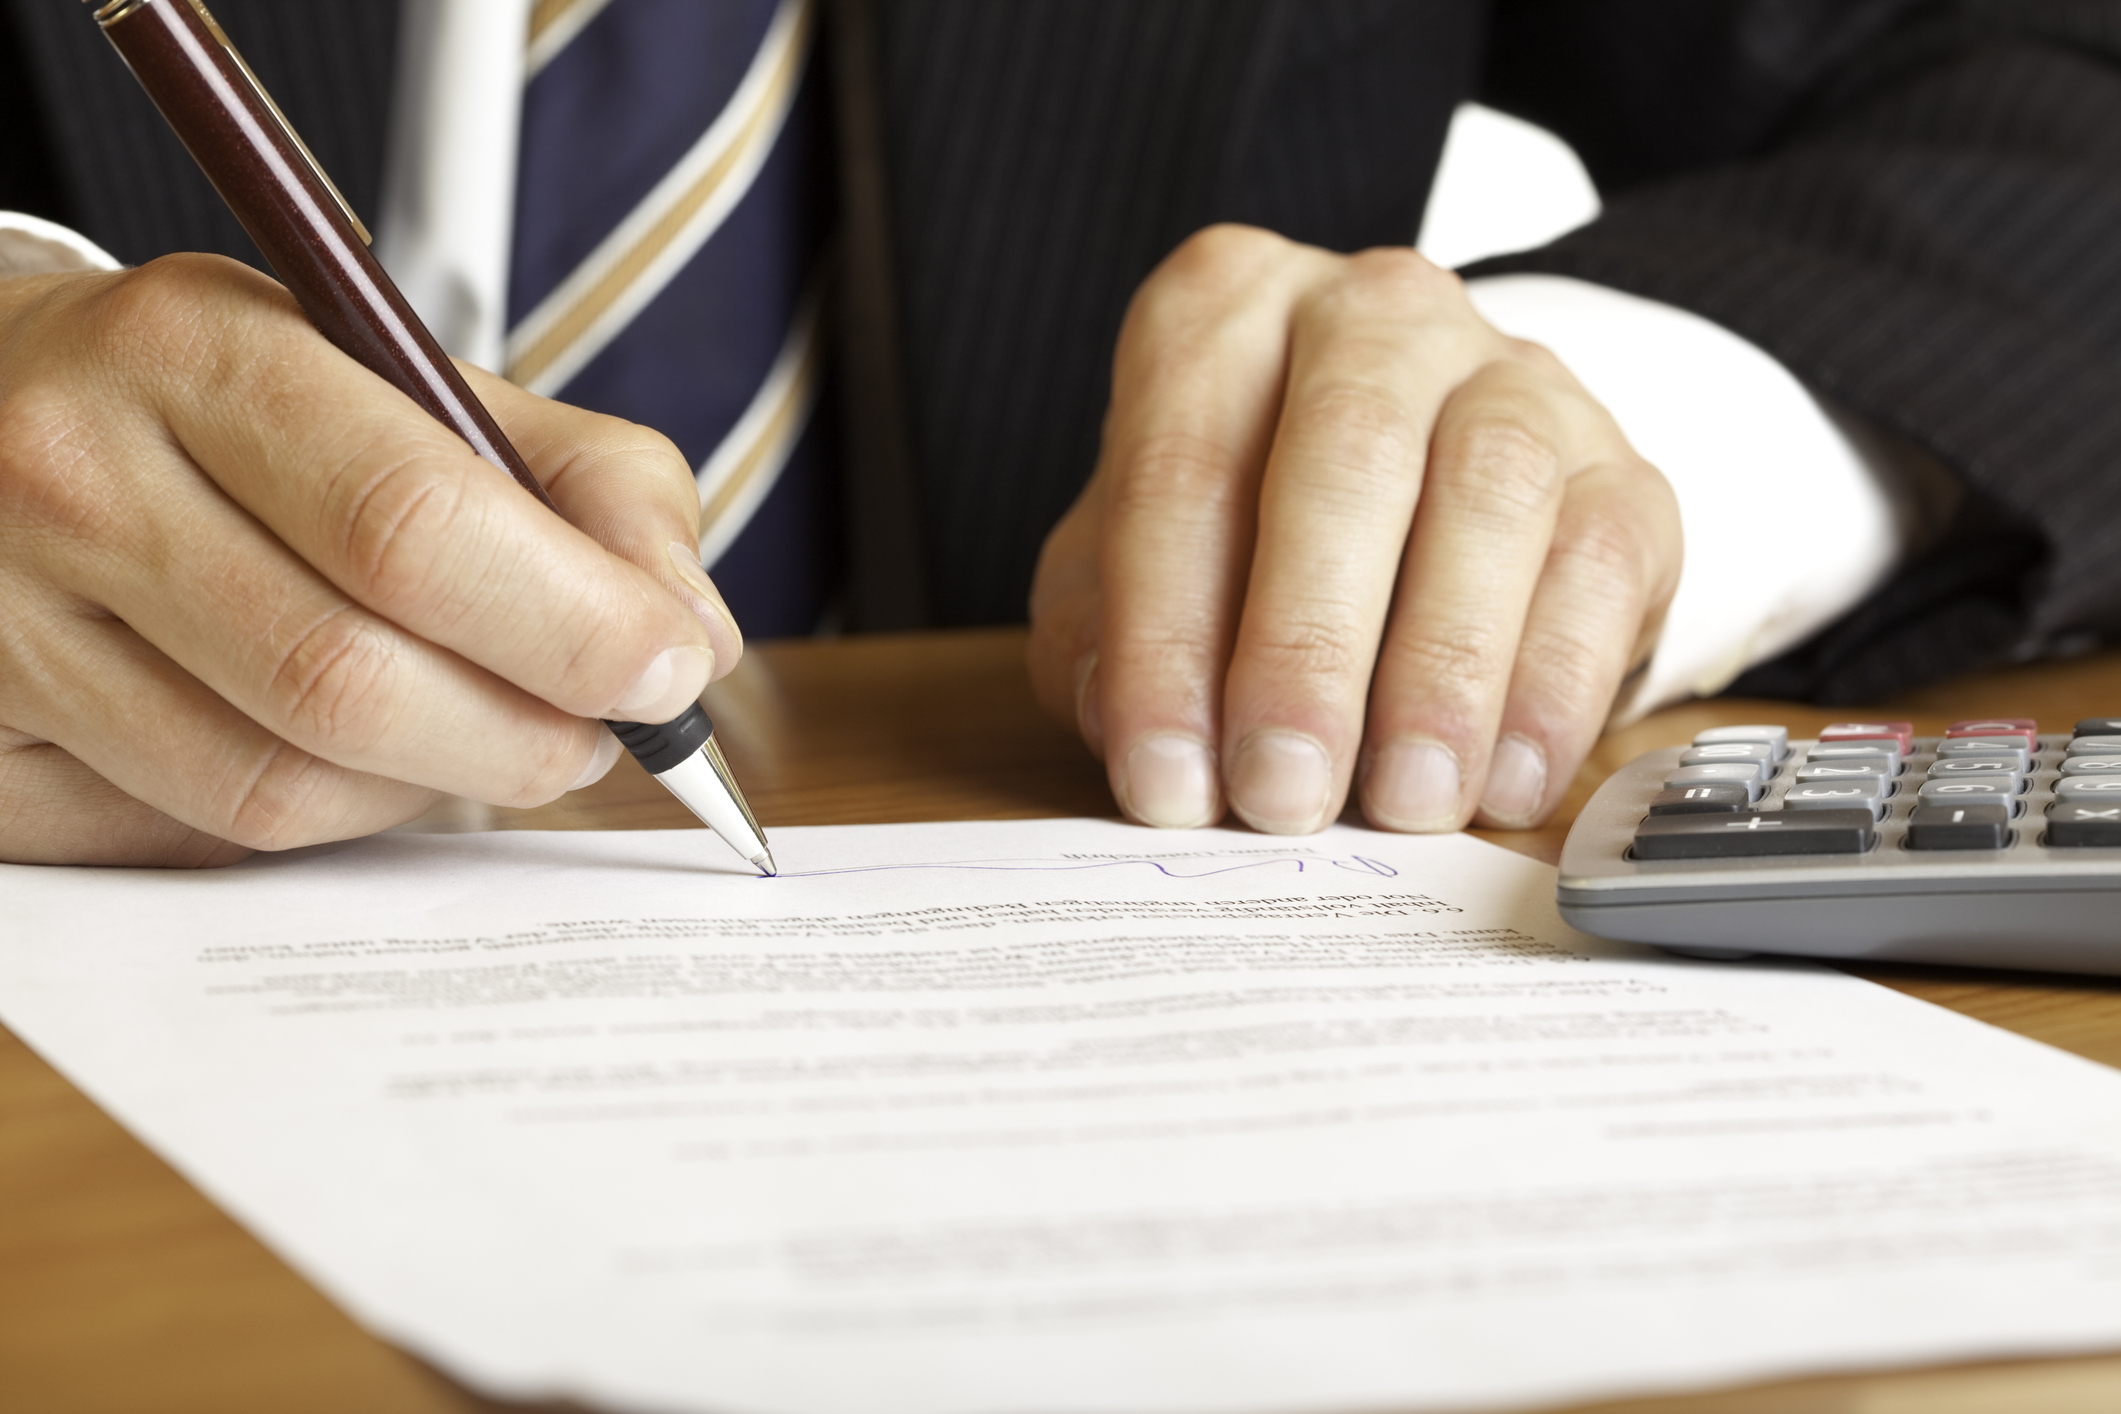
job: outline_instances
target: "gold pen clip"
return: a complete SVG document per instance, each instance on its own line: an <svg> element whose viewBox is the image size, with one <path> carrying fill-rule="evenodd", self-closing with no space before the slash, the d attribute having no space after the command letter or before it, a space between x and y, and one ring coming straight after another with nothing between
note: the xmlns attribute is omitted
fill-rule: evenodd
<svg viewBox="0 0 2121 1414"><path fill-rule="evenodd" d="M312 172L335 201L364 245L372 244L371 234L304 142L201 0L188 0L189 5L213 38L224 50ZM93 13L99 24L106 29L132 16L156 0L109 0Z"/></svg>

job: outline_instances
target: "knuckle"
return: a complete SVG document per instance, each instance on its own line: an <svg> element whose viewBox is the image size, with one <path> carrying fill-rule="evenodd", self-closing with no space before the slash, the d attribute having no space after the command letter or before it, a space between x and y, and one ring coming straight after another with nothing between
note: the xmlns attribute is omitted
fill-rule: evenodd
<svg viewBox="0 0 2121 1414"><path fill-rule="evenodd" d="M1496 629L1473 623L1432 627L1418 634L1393 637L1389 649L1397 679L1419 685L1424 697L1465 701L1482 696L1496 688L1507 675L1512 646Z"/></svg>
<svg viewBox="0 0 2121 1414"><path fill-rule="evenodd" d="M330 837L327 815L321 807L327 796L332 769L317 757L278 741L240 789L226 796L227 804L220 819L214 823L213 832L233 844L249 850L280 850L321 842Z"/></svg>
<svg viewBox="0 0 2121 1414"><path fill-rule="evenodd" d="M1521 418L1505 412L1482 412L1453 420L1439 435L1437 468L1440 479L1455 492L1510 522L1547 511L1560 495L1564 479L1559 452Z"/></svg>
<svg viewBox="0 0 2121 1414"><path fill-rule="evenodd" d="M77 540L92 540L109 527L118 510L116 496L97 473L94 432L89 409L77 398L48 382L10 388L0 400L0 514L12 526L41 526Z"/></svg>
<svg viewBox="0 0 2121 1414"><path fill-rule="evenodd" d="M1603 507L1574 514L1555 550L1580 564L1587 572L1579 577L1593 585L1606 584L1641 589L1651 568L1652 556L1638 521L1614 508Z"/></svg>
<svg viewBox="0 0 2121 1414"><path fill-rule="evenodd" d="M97 344L169 370L189 370L194 376L227 362L204 356L213 327L221 321L217 313L255 300L262 277L224 257L180 252L112 276L85 310L88 327Z"/></svg>
<svg viewBox="0 0 2121 1414"><path fill-rule="evenodd" d="M1283 613L1273 625L1248 635L1242 648L1276 679L1297 682L1345 677L1366 667L1374 650L1374 640L1357 626L1354 606L1324 601Z"/></svg>
<svg viewBox="0 0 2121 1414"><path fill-rule="evenodd" d="M1342 377L1305 388L1301 405L1289 417L1316 465L1334 472L1336 480L1353 478L1352 490L1366 498L1385 484L1401 484L1423 462L1423 426L1413 411L1391 388L1356 378Z"/></svg>
<svg viewBox="0 0 2121 1414"><path fill-rule="evenodd" d="M1346 258L1346 283L1370 295L1418 299L1425 303L1463 296L1464 284L1455 273L1436 264L1411 247L1394 246L1369 248Z"/></svg>
<svg viewBox="0 0 2121 1414"><path fill-rule="evenodd" d="M1126 449L1108 492L1107 515L1120 518L1146 511L1159 511L1176 504L1203 511L1213 509L1233 493L1239 480L1237 454L1214 437L1183 431L1164 431L1143 437Z"/></svg>
<svg viewBox="0 0 2121 1414"><path fill-rule="evenodd" d="M1535 690L1526 694L1533 713L1550 735L1556 734L1562 717L1601 711L1612 692L1611 654L1600 650L1605 646L1579 635L1547 628L1535 628L1528 630L1522 653L1531 671L1526 674Z"/></svg>
<svg viewBox="0 0 2121 1414"><path fill-rule="evenodd" d="M1170 279L1186 284L1204 284L1220 287L1253 277L1264 267L1277 263L1296 249L1294 243L1275 233L1258 227L1234 223L1220 223L1203 228L1184 240L1164 262L1163 273Z"/></svg>
<svg viewBox="0 0 2121 1414"><path fill-rule="evenodd" d="M448 557L432 553L435 546L475 542L474 528L464 525L468 510L462 481L441 474L420 449L395 446L359 452L328 482L323 502L335 551L354 596L394 619L412 604L446 624L449 606L437 591L437 576L447 571Z"/></svg>
<svg viewBox="0 0 2121 1414"><path fill-rule="evenodd" d="M350 605L344 604L296 634L280 655L266 689L266 705L278 730L299 743L308 743L332 753L361 755L370 751L390 732L397 714L398 662L380 626Z"/></svg>

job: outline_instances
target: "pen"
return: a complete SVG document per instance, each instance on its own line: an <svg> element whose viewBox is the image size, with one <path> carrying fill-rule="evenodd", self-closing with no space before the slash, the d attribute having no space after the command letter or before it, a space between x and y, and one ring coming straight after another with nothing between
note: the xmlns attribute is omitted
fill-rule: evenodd
<svg viewBox="0 0 2121 1414"><path fill-rule="evenodd" d="M200 0L106 0L93 11L98 24L305 313L331 343L400 390L557 514L553 502L368 249L369 235ZM721 754L707 713L696 703L668 724L605 723L631 754L682 803L765 875L776 872L765 838Z"/></svg>

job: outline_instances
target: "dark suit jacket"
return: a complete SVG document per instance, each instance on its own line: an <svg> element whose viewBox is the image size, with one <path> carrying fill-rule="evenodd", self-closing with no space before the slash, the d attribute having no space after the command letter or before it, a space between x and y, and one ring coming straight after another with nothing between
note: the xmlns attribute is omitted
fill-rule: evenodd
<svg viewBox="0 0 2121 1414"><path fill-rule="evenodd" d="M1742 685L1851 701L1974 664L2080 644L2121 629L2121 2L2097 0L836 0L830 22L849 251L841 368L850 450L851 600L858 625L1018 620L1038 544L1093 465L1115 331L1132 287L1186 234L1214 220L1248 220L1338 250L1409 240L1452 107L1473 95L1557 129L1582 152L1608 203L1601 219L1550 247L1486 267L1573 274L1693 309L1745 335L1848 408L1933 450L1973 492L1958 530L1842 623ZM3 0L0 119L18 138L0 155L0 204L68 220L129 261L187 247L256 256L73 3ZM358 209L374 209L397 30L390 0L215 0L216 12ZM1757 554L1834 508L1763 507Z"/></svg>

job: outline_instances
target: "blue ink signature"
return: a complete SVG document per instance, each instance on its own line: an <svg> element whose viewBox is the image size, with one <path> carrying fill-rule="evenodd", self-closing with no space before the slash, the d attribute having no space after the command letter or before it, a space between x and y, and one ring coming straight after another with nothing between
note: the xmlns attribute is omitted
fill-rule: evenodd
<svg viewBox="0 0 2121 1414"><path fill-rule="evenodd" d="M1299 874L1312 866L1326 866L1387 878L1397 878L1397 870L1382 861L1358 855L1339 858L1287 855L1207 868L1194 872L1182 872L1150 857L1058 862L950 862L894 864L835 869L783 871L777 878L810 877L926 869L992 872L1070 872L1138 865L1144 865L1171 879L1187 880L1281 865L1293 865Z"/></svg>

